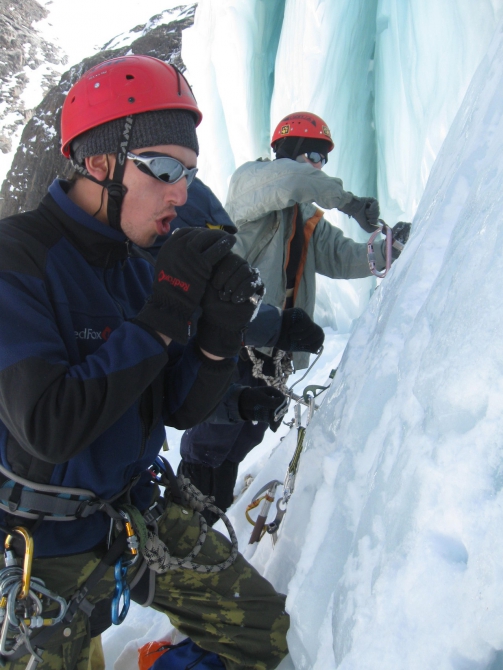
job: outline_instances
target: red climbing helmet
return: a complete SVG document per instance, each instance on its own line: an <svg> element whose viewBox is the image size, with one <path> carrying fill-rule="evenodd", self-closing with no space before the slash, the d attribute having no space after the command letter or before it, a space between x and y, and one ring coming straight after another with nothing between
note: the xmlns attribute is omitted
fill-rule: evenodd
<svg viewBox="0 0 503 670"><path fill-rule="evenodd" d="M334 146L328 126L321 118L314 114L309 112L296 112L288 115L281 120L274 131L270 145L274 148L275 143L280 140L287 137L294 137L324 140L329 144L328 152L332 151Z"/></svg>
<svg viewBox="0 0 503 670"><path fill-rule="evenodd" d="M61 122L62 152L65 157L70 158L70 144L79 135L92 128L116 119L149 111L173 109L187 110L194 114L196 127L201 122L202 116L190 87L183 75L173 66L154 57L143 55L129 55L102 62L86 72L71 88L63 104Z"/></svg>

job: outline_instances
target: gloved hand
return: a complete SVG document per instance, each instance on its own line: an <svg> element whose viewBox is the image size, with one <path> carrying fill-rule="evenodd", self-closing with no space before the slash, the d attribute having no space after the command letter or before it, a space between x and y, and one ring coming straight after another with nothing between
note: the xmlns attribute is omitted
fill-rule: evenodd
<svg viewBox="0 0 503 670"><path fill-rule="evenodd" d="M233 253L229 253L219 264L212 280L207 287L201 304L202 308L202 313L197 326L197 342L202 349L216 356L231 357L238 354L243 342L243 332L249 322L254 318L262 300L265 290L258 270L250 266L245 260Z"/></svg>
<svg viewBox="0 0 503 670"><path fill-rule="evenodd" d="M245 420L258 421L268 423L270 427L275 433L281 423L281 418L275 422L274 414L284 401L286 396L277 389L269 386L262 386L253 388L245 388L240 394L238 400L238 407L241 417Z"/></svg>
<svg viewBox="0 0 503 670"><path fill-rule="evenodd" d="M401 253L403 247L408 240L410 233L411 227L411 223L402 222L398 222L392 229L392 237L393 241L392 252L392 257L395 261Z"/></svg>
<svg viewBox="0 0 503 670"><path fill-rule="evenodd" d="M294 351L316 353L323 344L325 335L321 327L314 323L305 311L299 308L293 308L283 310L281 328L279 336L275 346L279 349L285 351Z"/></svg>
<svg viewBox="0 0 503 670"><path fill-rule="evenodd" d="M374 197L362 198L354 196L352 200L346 205L339 210L356 220L362 229L369 233L374 233L377 227L380 211L378 202Z"/></svg>
<svg viewBox="0 0 503 670"><path fill-rule="evenodd" d="M187 228L176 230L162 246L157 257L152 293L147 302L135 320L142 323L182 344L186 344L191 334L191 318L194 311L200 304L210 278L213 273L215 265L227 255L236 241L235 237L219 230Z"/></svg>

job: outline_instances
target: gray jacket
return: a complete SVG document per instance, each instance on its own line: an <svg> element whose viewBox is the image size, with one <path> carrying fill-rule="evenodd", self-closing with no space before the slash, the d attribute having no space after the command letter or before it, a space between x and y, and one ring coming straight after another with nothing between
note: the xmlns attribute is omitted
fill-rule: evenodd
<svg viewBox="0 0 503 670"><path fill-rule="evenodd" d="M304 223L304 244L294 290L295 306L304 309L312 319L314 314L316 291L315 273L338 279L362 278L370 275L366 245L345 237L340 229L328 222L313 202L326 209L341 208L351 202L353 194L344 190L341 179L331 177L307 163L301 163L288 159L247 162L232 175L225 209L238 228L237 241L233 251L245 258L251 265L259 269L266 288L265 302L280 308L284 305L286 296L286 269L288 249L297 207ZM377 268L382 269L385 265L383 241L374 245ZM310 354L296 353L294 359L296 370L307 367Z"/></svg>

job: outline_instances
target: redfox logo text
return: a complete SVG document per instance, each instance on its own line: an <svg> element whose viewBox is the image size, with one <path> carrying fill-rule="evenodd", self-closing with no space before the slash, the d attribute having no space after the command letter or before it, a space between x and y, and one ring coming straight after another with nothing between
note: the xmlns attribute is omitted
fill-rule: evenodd
<svg viewBox="0 0 503 670"><path fill-rule="evenodd" d="M90 328L85 328L81 331L74 331L76 339L87 340L102 340L106 341L109 337L111 333L111 328L107 326L104 330L100 332L93 330Z"/></svg>
<svg viewBox="0 0 503 670"><path fill-rule="evenodd" d="M161 270L158 275L158 282L166 281L175 287L180 287L183 291L187 292L190 288L190 284L187 283L164 272L164 270Z"/></svg>

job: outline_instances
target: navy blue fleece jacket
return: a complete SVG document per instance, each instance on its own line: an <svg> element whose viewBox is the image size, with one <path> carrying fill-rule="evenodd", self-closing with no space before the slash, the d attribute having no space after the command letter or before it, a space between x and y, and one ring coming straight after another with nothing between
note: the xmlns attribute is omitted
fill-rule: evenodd
<svg viewBox="0 0 503 670"><path fill-rule="evenodd" d="M209 361L191 341L187 347L172 344L168 349L156 335L131 322L142 307L152 288L153 266L140 256L123 234L104 225L76 206L67 196L69 183L56 180L37 209L0 221L0 456L2 465L22 477L42 483L89 489L103 499L112 498L137 475L141 477L132 490L132 501L142 510L148 506L152 490L146 469L154 460L165 438L164 424L183 429L203 421L219 402L228 387L235 365L234 360ZM71 554L87 551L104 540L110 519L99 511L89 517L69 522L43 521L34 534L36 556ZM6 524L6 513L0 512L0 523Z"/></svg>

